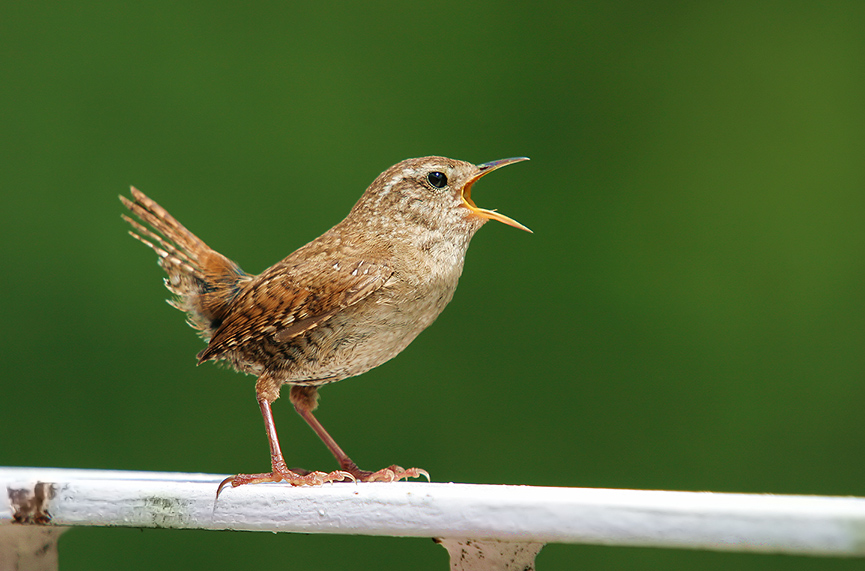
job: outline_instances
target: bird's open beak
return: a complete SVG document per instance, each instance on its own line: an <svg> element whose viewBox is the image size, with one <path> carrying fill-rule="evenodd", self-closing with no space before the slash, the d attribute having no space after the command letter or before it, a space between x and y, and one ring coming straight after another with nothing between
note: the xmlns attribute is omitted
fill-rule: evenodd
<svg viewBox="0 0 865 571"><path fill-rule="evenodd" d="M484 218L496 220L511 226L531 233L532 232L529 228L510 218L493 210L488 210L477 207L471 198L471 187L476 181L485 175L501 167L518 162L529 160L529 157L517 157L513 158L508 158L477 165L479 172L468 181L464 186L462 192L462 199L465 206L475 214Z"/></svg>

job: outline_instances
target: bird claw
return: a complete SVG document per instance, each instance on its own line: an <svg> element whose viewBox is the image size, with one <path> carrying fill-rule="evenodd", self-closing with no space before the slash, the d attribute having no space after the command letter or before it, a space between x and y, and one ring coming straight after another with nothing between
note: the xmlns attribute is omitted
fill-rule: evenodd
<svg viewBox="0 0 865 571"><path fill-rule="evenodd" d="M411 478L419 478L422 474L428 481L431 481L429 474L426 470L415 468L405 469L397 465L393 465L386 468L373 472L363 472L358 479L363 482L373 482L377 481L390 482Z"/></svg>
<svg viewBox="0 0 865 571"><path fill-rule="evenodd" d="M348 480L356 481L355 476L348 472L339 470L328 473L317 471L299 474L289 470L280 470L269 473L253 474L240 474L228 477L220 483L216 495L217 499L226 486L237 487L242 485L266 482L284 482L294 486L317 486L329 482Z"/></svg>
<svg viewBox="0 0 865 571"><path fill-rule="evenodd" d="M339 470L328 473L317 471L310 472L303 470L294 471L286 469L276 470L270 473L250 474L240 474L226 478L219 484L216 495L217 499L226 487L237 487L243 485L267 482L284 482L294 486L317 486L325 483L349 480L356 482L392 482L410 478L418 478L423 475L427 481L431 481L429 473L425 470L418 468L405 469L396 464L374 472L370 472L357 469L352 471Z"/></svg>

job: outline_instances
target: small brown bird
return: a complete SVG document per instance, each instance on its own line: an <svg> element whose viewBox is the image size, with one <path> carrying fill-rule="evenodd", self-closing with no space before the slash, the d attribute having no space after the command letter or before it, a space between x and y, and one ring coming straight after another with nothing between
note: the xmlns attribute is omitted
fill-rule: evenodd
<svg viewBox="0 0 865 571"><path fill-rule="evenodd" d="M359 375L393 358L440 314L454 294L471 237L489 218L530 232L525 226L497 212L477 207L471 197L472 185L484 175L503 166L528 159L522 156L477 165L440 156L407 159L386 170L372 183L342 222L258 275L245 274L237 264L207 246L154 201L133 187L132 200L120 195L122 203L150 228L124 215L133 228L130 234L153 249L167 275L165 286L177 297L169 303L187 314L187 320L209 344L198 356L198 361L224 360L237 370L257 377L256 392L271 450L272 472L259 474L238 474L221 482L217 496L225 486L282 480L296 486L344 480L389 481L429 474L418 468L404 469L395 465L373 472L359 469L312 414L317 406L319 386ZM291 384L290 401L339 462L340 470L327 473L288 469L280 449L271 409L283 384Z"/></svg>

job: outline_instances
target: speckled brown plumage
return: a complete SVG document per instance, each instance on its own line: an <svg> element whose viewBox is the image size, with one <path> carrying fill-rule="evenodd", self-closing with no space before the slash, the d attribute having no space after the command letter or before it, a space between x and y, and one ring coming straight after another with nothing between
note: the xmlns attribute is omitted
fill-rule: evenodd
<svg viewBox="0 0 865 571"><path fill-rule="evenodd" d="M296 486L345 479L390 480L427 474L422 470L394 466L375 472L361 471L329 436L312 414L318 399L316 387L363 373L394 357L439 315L453 296L471 236L490 218L527 230L524 226L498 213L476 207L471 198L471 185L486 173L525 158L510 159L477 165L438 156L406 160L388 169L374 181L342 222L258 275L245 274L237 264L208 247L151 199L133 187L131 200L121 195L121 201L141 222L124 215L133 228L130 233L158 253L160 264L167 273L166 286L176 296L172 304L187 314L187 320L209 344L199 355L199 362L221 359L240 371L257 376L256 391L270 441L273 471L268 474L238 475L228 479L219 487L265 481L286 481ZM288 471L283 460L269 408L285 383L293 386L289 396L298 413L313 427L340 463L340 470L329 473Z"/></svg>

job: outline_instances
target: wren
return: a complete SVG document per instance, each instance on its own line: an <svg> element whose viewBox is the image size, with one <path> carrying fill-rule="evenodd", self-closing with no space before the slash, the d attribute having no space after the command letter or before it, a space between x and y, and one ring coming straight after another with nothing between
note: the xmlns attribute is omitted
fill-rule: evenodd
<svg viewBox="0 0 865 571"><path fill-rule="evenodd" d="M199 363L211 360L224 361L238 371L258 377L255 388L270 447L272 472L235 475L224 480L217 489L217 496L228 485L283 481L295 486L345 480L389 481L429 474L424 470L393 465L377 471L362 471L337 444L312 413L318 405L318 387L361 374L393 358L438 317L454 295L471 237L490 218L529 232L527 227L495 211L477 207L471 197L472 184L491 171L528 158L509 158L478 165L442 157L433 156L404 160L379 175L340 223L258 275L247 274L236 263L207 246L152 199L132 187L132 199L120 196L121 201L141 222L122 216L134 228L129 233L155 251L166 274L165 285L175 297L170 303L187 314L187 321L209 345L197 355ZM288 469L281 451L271 409L284 384L290 385L289 398L298 414L308 423L339 462L339 470L328 472Z"/></svg>

